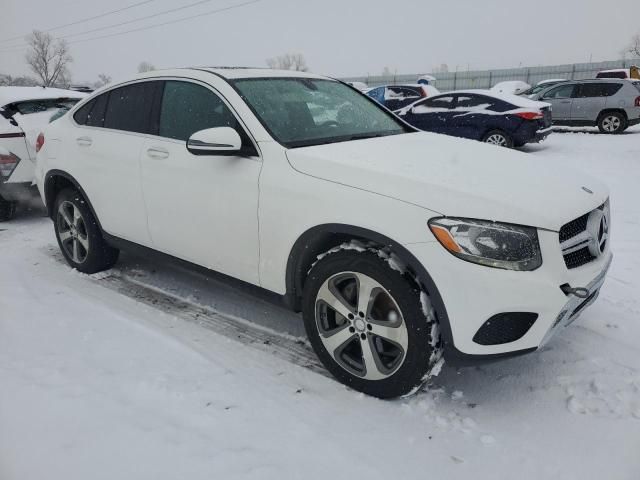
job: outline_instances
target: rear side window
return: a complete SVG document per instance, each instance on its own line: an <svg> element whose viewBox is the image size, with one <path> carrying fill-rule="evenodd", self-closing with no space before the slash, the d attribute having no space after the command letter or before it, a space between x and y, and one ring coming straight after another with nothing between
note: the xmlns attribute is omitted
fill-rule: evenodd
<svg viewBox="0 0 640 480"><path fill-rule="evenodd" d="M454 101L454 96L445 96L443 97L431 98L419 104L419 106L423 106L431 108L439 108L448 109L452 108Z"/></svg>
<svg viewBox="0 0 640 480"><path fill-rule="evenodd" d="M109 97L104 118L104 127L119 130L140 133L146 133L155 134L157 129L154 126L152 120L152 110L155 93L157 86L162 82L141 82L114 89L109 92Z"/></svg>
<svg viewBox="0 0 640 480"><path fill-rule="evenodd" d="M601 72L597 74L596 78L613 78L626 79L628 74L624 71L613 71L611 72Z"/></svg>
<svg viewBox="0 0 640 480"><path fill-rule="evenodd" d="M106 93L101 95L91 102L92 103L91 108L87 116L85 125L89 126L100 127L104 126L104 120L107 104L109 93Z"/></svg>
<svg viewBox="0 0 640 480"><path fill-rule="evenodd" d="M186 141L192 134L198 131L210 128L227 126L237 130L237 120L229 109L216 94L204 87L190 82L168 81L165 84L160 113L159 132L160 136Z"/></svg>
<svg viewBox="0 0 640 480"><path fill-rule="evenodd" d="M576 98L582 98L605 97L611 96L618 92L621 88L623 84L613 83L586 83L581 85L580 85L576 94Z"/></svg>
<svg viewBox="0 0 640 480"><path fill-rule="evenodd" d="M482 106L489 106L491 102L485 97L478 96L474 95L459 95L457 101L457 108L470 108Z"/></svg>
<svg viewBox="0 0 640 480"><path fill-rule="evenodd" d="M97 99L93 99L77 110L73 116L74 121L80 125L86 125L87 118Z"/></svg>
<svg viewBox="0 0 640 480"><path fill-rule="evenodd" d="M409 87L388 87L385 94L385 99L390 100L402 100L411 99L415 98L417 100L422 96L417 88L413 89Z"/></svg>

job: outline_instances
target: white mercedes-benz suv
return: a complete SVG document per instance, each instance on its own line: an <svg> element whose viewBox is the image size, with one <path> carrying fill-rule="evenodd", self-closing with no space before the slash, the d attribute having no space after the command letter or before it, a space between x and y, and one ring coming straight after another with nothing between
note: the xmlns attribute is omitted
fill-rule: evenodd
<svg viewBox="0 0 640 480"><path fill-rule="evenodd" d="M120 249L151 250L240 279L281 295L289 307L302 313L309 340L325 367L342 382L358 390L383 398L408 394L424 381L442 356L458 363L536 351L557 329L568 324L596 298L610 263L608 190L601 183L578 172L544 168L529 155L441 135L418 132L371 99L342 82L308 73L240 68L191 68L151 72L98 91L74 107L66 116L48 126L38 144L37 184L54 224L56 238L67 262L81 272L92 273L113 267Z"/></svg>

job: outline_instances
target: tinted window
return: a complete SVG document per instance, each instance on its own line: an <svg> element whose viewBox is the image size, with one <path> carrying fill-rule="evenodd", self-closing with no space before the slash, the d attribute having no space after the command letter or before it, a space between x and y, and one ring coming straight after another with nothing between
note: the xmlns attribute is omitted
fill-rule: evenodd
<svg viewBox="0 0 640 480"><path fill-rule="evenodd" d="M580 85L580 86L575 97L579 98L604 97L613 95L619 91L623 84L607 83L587 83Z"/></svg>
<svg viewBox="0 0 640 480"><path fill-rule="evenodd" d="M104 118L104 127L119 130L142 133L150 133L154 134L156 130L152 124L151 117L154 95L157 85L161 82L142 82L115 89L109 92L109 99Z"/></svg>
<svg viewBox="0 0 640 480"><path fill-rule="evenodd" d="M627 72L623 71L612 71L610 72L601 72L597 74L596 78L615 78L624 79L628 78Z"/></svg>
<svg viewBox="0 0 640 480"><path fill-rule="evenodd" d="M547 98L551 99L558 98L570 98L572 94L574 89L574 85L565 85L550 89L548 92L543 95L543 98Z"/></svg>
<svg viewBox="0 0 640 480"><path fill-rule="evenodd" d="M457 108L470 108L482 106L488 106L492 103L485 97L473 95L465 96L467 95L459 95L457 102Z"/></svg>
<svg viewBox="0 0 640 480"><path fill-rule="evenodd" d="M96 101L95 99L90 101L80 108L73 116L75 121L80 125L85 125L87 120L88 115Z"/></svg>
<svg viewBox="0 0 640 480"><path fill-rule="evenodd" d="M109 98L109 92L101 95L92 101L91 104L92 107L87 115L85 124L88 126L101 127L104 125L104 121L108 98Z"/></svg>
<svg viewBox="0 0 640 480"><path fill-rule="evenodd" d="M391 100L396 99L401 100L414 98L417 99L422 97L417 88L413 89L408 87L388 87L385 96L386 100Z"/></svg>
<svg viewBox="0 0 640 480"><path fill-rule="evenodd" d="M237 130L237 121L229 109L218 96L206 88L193 83L176 81L166 81L164 90L161 108L159 128L159 135L165 137L186 141L193 133L209 128L229 126Z"/></svg>
<svg viewBox="0 0 640 480"><path fill-rule="evenodd" d="M452 108L454 97L452 96L441 97L431 98L419 104L421 106L432 108L442 108L447 109Z"/></svg>

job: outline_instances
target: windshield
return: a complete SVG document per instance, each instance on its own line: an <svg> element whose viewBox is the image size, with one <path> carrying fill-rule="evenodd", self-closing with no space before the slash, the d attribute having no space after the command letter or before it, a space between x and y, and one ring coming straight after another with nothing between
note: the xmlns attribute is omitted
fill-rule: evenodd
<svg viewBox="0 0 640 480"><path fill-rule="evenodd" d="M339 82L325 79L291 78L257 78L234 80L233 84L246 102L272 136L284 146L291 148L382 136L399 134L412 131L392 115L362 94Z"/></svg>

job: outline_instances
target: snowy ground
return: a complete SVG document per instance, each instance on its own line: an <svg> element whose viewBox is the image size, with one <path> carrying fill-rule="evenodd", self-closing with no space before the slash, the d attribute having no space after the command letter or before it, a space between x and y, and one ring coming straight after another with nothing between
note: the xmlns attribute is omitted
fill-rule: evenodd
<svg viewBox="0 0 640 480"><path fill-rule="evenodd" d="M0 226L0 479L8 480L280 478L398 478L585 479L636 480L640 478L640 156L640 127L618 137L584 133L553 134L544 144L526 147L525 151L539 159L541 170L565 163L604 178L612 189L614 263L599 300L573 325L553 338L546 348L534 354L476 368L458 369L446 366L429 391L406 400L380 401L351 391L325 376L303 341L301 319L248 290L175 267L126 255L111 274L87 277L72 271L61 261L49 221L39 212L27 212L16 220Z"/></svg>

